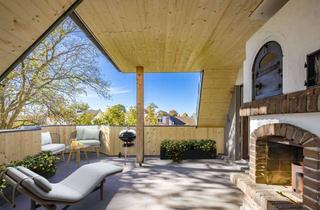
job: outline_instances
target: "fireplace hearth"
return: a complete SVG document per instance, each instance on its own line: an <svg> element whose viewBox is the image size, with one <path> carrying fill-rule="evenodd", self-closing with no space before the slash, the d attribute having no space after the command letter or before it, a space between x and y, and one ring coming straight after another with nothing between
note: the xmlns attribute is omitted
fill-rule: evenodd
<svg viewBox="0 0 320 210"><path fill-rule="evenodd" d="M284 139L279 139L272 137L268 139L263 139L261 143L257 143L257 150L260 150L256 157L260 160L257 166L259 169L260 178L257 183L277 185L291 185L292 181L292 163L301 162L303 161L303 148L299 146L295 146L287 144L283 144L282 142L289 142Z"/></svg>
<svg viewBox="0 0 320 210"><path fill-rule="evenodd" d="M320 209L320 202L318 202L320 197L320 138L309 132L293 125L280 123L278 124L267 124L260 127L250 134L250 149L249 174L234 175L231 179L245 194L244 205L250 207L247 209L261 209L270 210L293 209L299 209L316 210Z"/></svg>

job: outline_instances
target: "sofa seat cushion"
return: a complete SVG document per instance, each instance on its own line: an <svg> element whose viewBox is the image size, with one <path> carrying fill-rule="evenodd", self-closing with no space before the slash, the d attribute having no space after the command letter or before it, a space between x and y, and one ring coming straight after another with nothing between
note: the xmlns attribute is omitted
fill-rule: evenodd
<svg viewBox="0 0 320 210"><path fill-rule="evenodd" d="M50 151L54 154L56 154L65 150L65 145L63 144L45 144L47 145L43 145L41 148L42 151Z"/></svg>
<svg viewBox="0 0 320 210"><path fill-rule="evenodd" d="M92 140L94 139L90 140L79 140L77 141L83 144L86 145L93 147L100 147L100 141L96 140Z"/></svg>

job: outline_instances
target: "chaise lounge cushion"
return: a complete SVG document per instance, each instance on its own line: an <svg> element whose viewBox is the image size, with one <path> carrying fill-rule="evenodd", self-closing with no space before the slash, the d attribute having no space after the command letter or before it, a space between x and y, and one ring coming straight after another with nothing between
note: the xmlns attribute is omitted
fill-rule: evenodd
<svg viewBox="0 0 320 210"><path fill-rule="evenodd" d="M43 191L40 187L36 185L33 179L21 172L15 168L9 167L6 174L17 182L23 180L21 183L22 187L35 196L47 201L51 201L54 203L64 203L72 204L78 202L91 192L108 176L118 173L122 171L122 167L121 167L106 163L100 162L85 165L81 167L59 183L55 184L51 183L52 189L50 192Z"/></svg>
<svg viewBox="0 0 320 210"><path fill-rule="evenodd" d="M98 162L99 163L94 163L85 165L81 167L65 179L58 184L61 184L70 187L77 190L77 192L81 194L83 196L85 196L92 192L105 178L106 177L120 172L123 170L122 167L116 166L108 163ZM73 187L77 185L77 188Z"/></svg>
<svg viewBox="0 0 320 210"><path fill-rule="evenodd" d="M42 145L41 150L44 151L50 151L54 154L56 154L65 150L65 145L63 144L45 144L47 145Z"/></svg>
<svg viewBox="0 0 320 210"><path fill-rule="evenodd" d="M52 187L49 181L43 177L35 173L27 168L20 166L17 167L18 171L19 171L31 178L32 178L36 185L46 192L48 192L52 190Z"/></svg>

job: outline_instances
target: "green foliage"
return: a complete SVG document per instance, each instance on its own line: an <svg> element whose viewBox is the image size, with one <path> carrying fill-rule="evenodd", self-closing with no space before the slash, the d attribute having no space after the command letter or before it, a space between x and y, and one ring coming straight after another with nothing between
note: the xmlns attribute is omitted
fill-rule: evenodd
<svg viewBox="0 0 320 210"><path fill-rule="evenodd" d="M169 115L173 117L178 116L178 112L175 110L170 110L169 113Z"/></svg>
<svg viewBox="0 0 320 210"><path fill-rule="evenodd" d="M146 108L146 110L147 114L145 118L146 124L151 125L156 125L158 124L157 113L156 115L156 110L158 107L156 104L152 103L150 103Z"/></svg>
<svg viewBox="0 0 320 210"><path fill-rule="evenodd" d="M136 125L137 118L137 113L136 108L135 106L131 106L128 111L124 108L126 107L121 104L117 104L109 108L98 118L94 120L93 119L93 124L104 125L126 126L132 126ZM156 104L152 103L150 103L146 108L146 112L145 121L147 125L157 125L158 123L157 115L156 110L158 108Z"/></svg>
<svg viewBox="0 0 320 210"><path fill-rule="evenodd" d="M180 116L185 117L187 117L190 116L186 113L184 113Z"/></svg>
<svg viewBox="0 0 320 210"><path fill-rule="evenodd" d="M79 95L85 95L90 89L103 98L109 98L109 82L105 80L98 65L99 52L89 39L79 35L81 31L71 19L67 18L51 33L9 74L1 81L0 93L0 97L6 100L0 100L1 115L0 122L0 128L5 129L12 128L24 124L28 121L35 125L43 124L47 118L54 123L61 123L68 119L69 114L71 119L74 115L69 108L77 99ZM17 123L17 120L23 121Z"/></svg>
<svg viewBox="0 0 320 210"><path fill-rule="evenodd" d="M71 107L73 109L79 112L84 112L88 110L89 110L90 107L89 106L87 103L74 103L76 104L72 104Z"/></svg>
<svg viewBox="0 0 320 210"><path fill-rule="evenodd" d="M75 124L78 125L92 125L92 122L94 118L96 115L92 113L86 112L83 114L75 120Z"/></svg>
<svg viewBox="0 0 320 210"><path fill-rule="evenodd" d="M112 125L116 125L120 126L125 125L125 116L126 110L124 106L120 104L118 104L109 108L97 119L95 119L93 123L95 124L102 125L100 124Z"/></svg>
<svg viewBox="0 0 320 210"><path fill-rule="evenodd" d="M157 112L157 116L160 117L168 116L168 113L162 110L161 110Z"/></svg>
<svg viewBox="0 0 320 210"><path fill-rule="evenodd" d="M166 151L167 153L171 159L175 162L181 162L183 153L186 151L187 151L187 146L184 142L184 141L169 140L165 140L161 142L161 149L167 150Z"/></svg>
<svg viewBox="0 0 320 210"><path fill-rule="evenodd" d="M54 175L56 171L56 163L59 158L54 155L50 152L42 152L37 155L33 156L29 156L27 157L23 160L19 162L13 162L7 165L1 165L0 168L0 173L3 173L6 169L8 167L23 166L33 171L38 174L46 177ZM6 183L5 180L0 180L0 191L1 191L6 187Z"/></svg>
<svg viewBox="0 0 320 210"><path fill-rule="evenodd" d="M163 140L161 143L161 150L165 150L170 158L171 159L175 162L181 162L183 153L187 151L188 150L198 150L209 153L210 152L215 153L216 151L216 143L214 140L206 139L204 140L185 140L181 141L175 140Z"/></svg>
<svg viewBox="0 0 320 210"><path fill-rule="evenodd" d="M56 108L57 112L56 113L49 116L49 118L57 123L58 123L65 124L63 123L70 124L76 124L79 117L77 116L77 112L84 112L88 110L89 109L89 105L86 103L71 103L70 105L68 104L61 104L57 107Z"/></svg>
<svg viewBox="0 0 320 210"><path fill-rule="evenodd" d="M131 126L132 126L136 125L137 117L136 119L137 115L136 108L133 106L131 106L128 111L126 121L126 125Z"/></svg>
<svg viewBox="0 0 320 210"><path fill-rule="evenodd" d="M3 189L6 187L6 180L5 179L1 179L0 181L0 192L4 190ZM5 171L6 167L4 165L0 165L0 178L1 178L1 174Z"/></svg>

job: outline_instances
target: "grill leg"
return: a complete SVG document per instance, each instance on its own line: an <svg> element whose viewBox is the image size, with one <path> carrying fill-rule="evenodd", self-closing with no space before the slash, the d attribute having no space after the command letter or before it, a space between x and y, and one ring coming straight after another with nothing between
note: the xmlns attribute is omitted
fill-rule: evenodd
<svg viewBox="0 0 320 210"><path fill-rule="evenodd" d="M129 147L125 146L125 160L124 165L126 165L127 159L128 148Z"/></svg>

